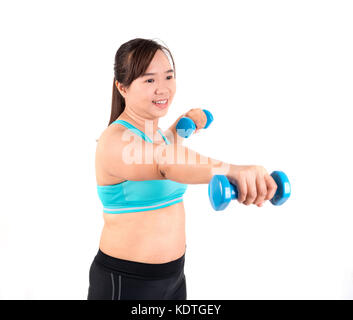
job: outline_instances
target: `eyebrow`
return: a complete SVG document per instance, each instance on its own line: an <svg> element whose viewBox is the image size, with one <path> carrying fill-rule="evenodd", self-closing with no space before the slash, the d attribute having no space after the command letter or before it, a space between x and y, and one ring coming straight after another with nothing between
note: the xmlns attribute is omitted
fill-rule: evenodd
<svg viewBox="0 0 353 320"><path fill-rule="evenodd" d="M142 75L142 77L151 75L155 75L157 73L146 73ZM165 73L174 73L174 70L172 69L165 71Z"/></svg>

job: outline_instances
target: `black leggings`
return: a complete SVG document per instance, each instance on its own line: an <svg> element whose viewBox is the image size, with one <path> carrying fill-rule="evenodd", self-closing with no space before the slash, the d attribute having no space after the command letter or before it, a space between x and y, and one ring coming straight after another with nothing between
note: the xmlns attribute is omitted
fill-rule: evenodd
<svg viewBox="0 0 353 320"><path fill-rule="evenodd" d="M116 258L103 253L100 248L91 265L89 272L89 279L88 300L186 300L187 296L186 287L186 279L184 273L184 268L185 254L176 260L160 264L154 264L138 262Z"/></svg>

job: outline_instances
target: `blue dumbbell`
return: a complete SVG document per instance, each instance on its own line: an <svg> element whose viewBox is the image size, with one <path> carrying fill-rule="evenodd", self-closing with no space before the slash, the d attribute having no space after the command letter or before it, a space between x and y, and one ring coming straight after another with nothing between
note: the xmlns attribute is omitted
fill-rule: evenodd
<svg viewBox="0 0 353 320"><path fill-rule="evenodd" d="M190 118L186 117L182 117L178 122L176 127L178 135L184 138L188 138L196 129L196 126L194 122ZM211 113L207 110L203 109L204 113L205 113L207 118L207 122L204 128L204 129L208 127L211 123L213 121L213 117Z"/></svg>
<svg viewBox="0 0 353 320"><path fill-rule="evenodd" d="M211 180L208 187L208 193L211 204L215 211L219 211L223 210L227 207L231 200L238 198L238 191L236 186L229 182L228 178L224 175L214 175ZM291 191L291 187L288 178L284 172L280 171L274 171L270 174L277 184L277 189L275 195L270 201L273 205L279 206L283 204L290 197Z"/></svg>

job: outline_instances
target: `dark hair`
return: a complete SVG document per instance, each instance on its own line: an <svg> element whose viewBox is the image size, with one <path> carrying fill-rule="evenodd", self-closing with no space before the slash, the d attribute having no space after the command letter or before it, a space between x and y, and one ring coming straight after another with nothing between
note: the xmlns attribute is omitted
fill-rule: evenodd
<svg viewBox="0 0 353 320"><path fill-rule="evenodd" d="M174 60L170 51L167 47L160 44L152 39L148 39L136 38L125 43L120 46L115 55L114 72L114 76L112 96L111 114L108 126L119 117L119 115L125 110L125 99L120 93L116 86L116 80L125 87L128 88L134 80L144 74L158 49L163 51L168 57L168 53L172 61L174 72L174 77L176 77L176 73Z"/></svg>

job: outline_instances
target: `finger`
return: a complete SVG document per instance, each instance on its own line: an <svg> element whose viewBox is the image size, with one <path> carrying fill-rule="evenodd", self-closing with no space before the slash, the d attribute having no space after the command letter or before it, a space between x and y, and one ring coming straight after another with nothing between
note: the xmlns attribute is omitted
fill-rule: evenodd
<svg viewBox="0 0 353 320"><path fill-rule="evenodd" d="M207 122L207 117L205 112L201 109L201 116L202 114L201 119L201 127L204 128L206 126Z"/></svg>
<svg viewBox="0 0 353 320"><path fill-rule="evenodd" d="M271 200L274 196L276 192L277 188L277 185L273 178L268 174L267 174L264 176L267 187L267 194L265 198L265 200Z"/></svg>
<svg viewBox="0 0 353 320"><path fill-rule="evenodd" d="M244 203L245 205L249 205L253 203L257 196L256 185L256 180L254 177L250 177L247 181L248 182L248 186L246 199Z"/></svg>
<svg viewBox="0 0 353 320"><path fill-rule="evenodd" d="M238 192L238 197L237 199L239 203L243 203L246 199L247 193L247 186L245 178L240 178L237 182L236 184Z"/></svg>
<svg viewBox="0 0 353 320"><path fill-rule="evenodd" d="M267 194L267 187L266 182L264 176L257 176L256 182L257 192L257 197L254 202L255 205L259 205L263 203Z"/></svg>
<svg viewBox="0 0 353 320"><path fill-rule="evenodd" d="M198 112L197 113L194 122L195 123L198 130L204 128L206 125L207 121L207 117L205 113L204 113L202 109L197 109Z"/></svg>

